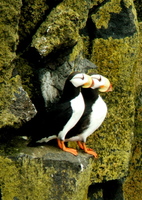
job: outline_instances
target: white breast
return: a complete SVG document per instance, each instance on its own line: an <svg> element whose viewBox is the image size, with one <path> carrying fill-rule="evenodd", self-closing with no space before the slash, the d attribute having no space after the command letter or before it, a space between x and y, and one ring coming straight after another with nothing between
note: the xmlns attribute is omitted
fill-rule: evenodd
<svg viewBox="0 0 142 200"><path fill-rule="evenodd" d="M83 97L81 93L79 93L79 95L77 97L70 101L72 110L73 110L72 116L71 117L67 123L64 127L62 131L59 132L58 137L59 139L64 140L66 135L70 129L74 127L75 125L79 120L83 114L84 113L85 105Z"/></svg>
<svg viewBox="0 0 142 200"><path fill-rule="evenodd" d="M106 116L107 112L107 108L106 104L100 96L99 96L92 108L93 111L92 111L90 119L90 123L88 129L83 132L82 134L83 140L87 141L86 140L86 138L92 134L96 129L98 129L103 122Z"/></svg>
<svg viewBox="0 0 142 200"><path fill-rule="evenodd" d="M92 108L92 111L90 117L90 123L87 129L83 131L80 135L75 136L71 138L67 139L67 141L81 141L86 142L87 137L91 135L96 129L98 129L103 122L106 116L107 112L107 108L106 104L100 96L99 96L95 103L94 104Z"/></svg>

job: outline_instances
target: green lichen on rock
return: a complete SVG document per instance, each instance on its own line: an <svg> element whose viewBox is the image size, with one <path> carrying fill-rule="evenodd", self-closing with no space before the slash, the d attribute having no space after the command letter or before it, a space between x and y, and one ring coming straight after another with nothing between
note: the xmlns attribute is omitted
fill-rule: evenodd
<svg viewBox="0 0 142 200"><path fill-rule="evenodd" d="M27 46L28 45L32 36L32 35L41 21L44 19L45 15L49 8L49 6L47 4L46 0L39 1L37 0L24 0L21 8L21 12L19 24L19 29L20 45L22 49L24 45L25 48L25 42Z"/></svg>
<svg viewBox="0 0 142 200"><path fill-rule="evenodd" d="M34 148L33 149L27 148L23 149L22 153L18 155L12 156L13 160L6 158L0 157L0 182L3 200L9 200L15 198L22 200L28 199L31 200L61 199L64 200L74 200L87 199L88 186L90 185L91 161L88 156L80 155L78 158L74 156L64 152L56 150L55 148L39 147L38 149ZM24 150L26 153L25 155Z"/></svg>
<svg viewBox="0 0 142 200"><path fill-rule="evenodd" d="M23 199L23 200L27 198L35 200L38 199L47 199L49 191L49 189L51 185L51 181L50 177L52 173L52 168L48 170L44 170L43 165L43 164L40 160L30 159L27 157L25 158L23 158L21 162L21 166L18 166L20 171L21 171L20 174L19 173L21 183L20 192L16 198Z"/></svg>
<svg viewBox="0 0 142 200"><path fill-rule="evenodd" d="M55 9L53 9L46 19L39 28L33 38L32 45L32 47L35 47L42 56L46 56L50 53L55 51L59 49L70 48L74 51L70 54L70 58L69 58L71 61L77 58L78 55L83 52L83 48L86 46L83 43L83 42L82 38L79 33L80 29L84 28L88 17L89 9L92 5L92 3L84 1L85 0L79 1L74 0L72 1L64 1L59 4Z"/></svg>
<svg viewBox="0 0 142 200"><path fill-rule="evenodd" d="M119 0L112 0L110 1L105 3L103 7L100 7L96 13L91 15L91 17L93 21L96 26L97 29L99 29L103 27L103 28L107 29L108 27L109 22L112 16L112 14L121 14L119 13L123 10L121 9L125 7L128 9L131 7L134 8L134 6L133 1L129 1L125 0L121 1L122 0L117 1ZM135 12L135 9L133 9L131 10ZM136 13L133 14L136 16Z"/></svg>
<svg viewBox="0 0 142 200"><path fill-rule="evenodd" d="M14 163L15 162L13 162L9 159L8 158L0 157L0 186L2 193L2 199L5 200L11 200L12 196L13 198L17 196L19 192L20 181L18 181L18 177L19 175L18 170Z"/></svg>
<svg viewBox="0 0 142 200"><path fill-rule="evenodd" d="M62 5L66 8L68 8L75 12L77 15L78 13L78 29L79 29L83 28L86 24L87 19L89 11L88 7L89 8L90 7L89 2L88 2L84 0L79 1L75 0L64 0L62 3Z"/></svg>
<svg viewBox="0 0 142 200"><path fill-rule="evenodd" d="M141 0L134 0L134 3L137 11L138 21L141 22L142 20L142 7Z"/></svg>
<svg viewBox="0 0 142 200"><path fill-rule="evenodd" d="M134 119L135 107L135 88L134 83L135 79L134 75L138 52L138 34L136 34L132 37L128 37L123 39L116 39L110 38L107 40L101 38L94 40L94 47L92 57L92 61L96 63L99 67L98 71L102 74L109 78L113 85L113 92L103 95L108 106L108 114L106 119L104 123L100 129L93 135L88 139L88 143L90 147L94 147L99 154L102 160L97 166L95 162L93 177L97 176L97 171L99 171L100 177L100 181L105 178L106 180L115 179L121 178L127 174L129 164L129 160L131 153L131 147L133 136ZM96 167L99 166L99 169Z"/></svg>
<svg viewBox="0 0 142 200"><path fill-rule="evenodd" d="M33 200L39 199L43 200L48 198L47 197L49 190L49 186L48 179L50 176L51 171L47 173L47 171L44 171L43 167L40 161L36 160L31 160L30 161L28 157L23 159L22 160L22 166L20 166L20 164L16 163L10 159L6 158L7 159L1 158L0 167L1 171L0 175L1 181L0 181L2 193L2 199L4 200L8 200L16 198L23 200L28 199L26 198Z"/></svg>
<svg viewBox="0 0 142 200"><path fill-rule="evenodd" d="M0 47L0 70L2 70L3 68L2 74L7 74L7 70L9 69L9 65L16 55L15 53L16 47L18 40L18 24L20 11L21 3L22 5L21 1L16 1L18 0L13 1L12 4L11 4L9 0L5 0L7 1L1 1L0 8L1 8L0 23L0 34L1 38ZM5 78L5 75L3 80L3 76L1 76L0 81L1 83Z"/></svg>
<svg viewBox="0 0 142 200"><path fill-rule="evenodd" d="M53 51L58 49L62 46L63 48L71 46L71 47L75 45L79 36L78 29L78 22L79 18L78 14L74 12L74 11L61 5L59 5L53 10L47 18L42 24L33 38L32 45L34 47L38 50L39 54L43 56L46 56Z"/></svg>
<svg viewBox="0 0 142 200"><path fill-rule="evenodd" d="M35 92L36 88L35 90L33 83L34 75L34 70L30 65L30 64L27 60L22 58L23 57L20 57L16 59L15 58L14 63L15 65L19 75L20 75L21 79L22 85L24 89L28 94L31 99L34 96Z"/></svg>
<svg viewBox="0 0 142 200"><path fill-rule="evenodd" d="M141 133L141 106L137 106L140 95L141 88L141 84L134 84L142 78L138 75L142 72L136 69L136 64L138 53L138 28L135 8L132 0L124 0L120 1L112 0L108 1L72 0L55 1L52 6L45 0L40 1L36 0L13 1L7 0L1 2L2 12L0 18L1 35L0 52L1 59L0 64L1 74L0 81L1 85L0 90L1 99L0 104L0 127L10 126L17 127L24 120L28 121L36 112L34 107L28 96L33 97L36 91L33 81L35 81L34 73L37 68L45 67L58 76L56 65L61 66L58 62L52 63L47 63L50 55L58 57L58 52L63 51L58 59L66 62L59 70L59 72L66 68L74 69L83 56L87 56L94 63L98 66L98 72L103 75L109 78L113 85L113 93L102 94L108 106L108 115L100 129L88 138L87 145L91 148L95 149L99 156L97 160L92 158L83 152L76 157L53 147L44 147L30 148L13 139L14 143L5 144L1 147L0 152L3 157L0 157L0 183L2 200L18 199L23 200L27 199L32 200L56 199L69 200L87 200L88 187L92 183L100 183L111 180L124 178L128 175L124 185L124 193L126 199L140 199L141 185L140 167L141 161L141 141L140 137ZM102 189L94 191L93 198L105 198ZM20 38L20 44L18 49L19 57L16 58L16 48L18 41L18 33ZM39 53L38 58L32 58L36 50ZM70 48L63 60L64 52ZM69 60L72 66L67 63ZM19 74L16 73L15 66ZM134 97L137 92L137 98Z"/></svg>
<svg viewBox="0 0 142 200"><path fill-rule="evenodd" d="M108 28L108 23L110 19L111 15L111 13L120 13L121 9L122 9L120 5L121 0L117 1L119 0L113 0L109 2L108 2L102 7L99 9L99 11L91 16L93 21L96 25L96 28L100 29L101 27Z"/></svg>
<svg viewBox="0 0 142 200"><path fill-rule="evenodd" d="M12 126L16 124L21 123L21 117L22 116L18 117L17 112L13 113L12 111L16 111L17 110L15 109L22 111L22 108L13 108L13 104L14 106L17 98L16 95L17 94L21 93L19 91L22 87L20 77L19 75L14 73L14 70L15 66L12 61L16 58L16 53L15 53L18 41L18 29L19 17L21 5L21 1L16 1L16 0L11 2L7 0L8 1L2 1L0 5L1 9L0 22L0 34L1 38L0 47L0 69L1 73L0 80L1 87L0 88L0 128L4 127L5 126Z"/></svg>
<svg viewBox="0 0 142 200"><path fill-rule="evenodd" d="M14 125L14 123L18 123L19 120L18 119L10 110L10 107L12 103L15 99L16 98L14 94L17 90L20 83L20 77L18 75L15 77L11 78L3 83L1 83L0 94L0 100L1 98L0 105L0 111L1 109L0 116L0 128L7 125Z"/></svg>
<svg viewBox="0 0 142 200"><path fill-rule="evenodd" d="M123 190L124 190L125 199L127 200L131 199L132 200L137 200L141 199L142 187L142 162L142 145L141 147L142 141L142 105L141 101L142 97L142 82L141 78L142 74L142 23L139 23L140 31L140 49L139 56L137 64L137 68L135 74L135 82L136 96L135 100L136 110L135 119L134 138L132 151L132 155L129 168L129 173L124 184Z"/></svg>
<svg viewBox="0 0 142 200"><path fill-rule="evenodd" d="M137 30L132 36L126 37L127 33L122 34L122 38L117 39L117 35L110 37L108 32L108 39L105 34L100 38L94 39L92 49L91 61L95 63L99 67L98 72L104 75L109 78L113 85L113 91L114 92L102 95L106 102L108 106L108 114L106 119L104 123L100 129L88 139L88 143L89 147L93 147L98 153L101 159L97 161L99 163L95 163L92 174L92 180L99 182L106 180L119 179L127 175L129 165L129 161L131 154L131 148L133 137L134 122L135 108L135 84L134 86L135 78L135 73L136 63L138 56L138 49L139 44L138 39L138 26L134 21L134 30ZM135 11L133 8L131 12L133 12L133 17L135 22ZM130 12L128 1L125 7L128 8L128 12ZM102 27L97 27L103 32L104 29L100 29ZM111 20L107 22L111 24ZM109 28L107 25L105 28ZM122 17L123 20L123 14Z"/></svg>
<svg viewBox="0 0 142 200"><path fill-rule="evenodd" d="M24 120L28 121L36 114L36 110L29 97L22 87L21 83L21 79L19 75L15 75L17 76L12 77L8 80L3 83L1 83L0 94L0 100L1 98L0 107L0 128L7 126L13 126L16 128L20 126Z"/></svg>

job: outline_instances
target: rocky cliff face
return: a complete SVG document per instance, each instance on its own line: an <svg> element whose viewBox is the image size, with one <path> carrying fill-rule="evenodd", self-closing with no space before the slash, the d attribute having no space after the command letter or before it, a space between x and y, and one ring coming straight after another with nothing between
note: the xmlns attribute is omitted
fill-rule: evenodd
<svg viewBox="0 0 142 200"><path fill-rule="evenodd" d="M137 19L136 9L132 0L111 1L59 0L49 2L45 0L40 1L36 0L10 1L6 0L1 2L0 31L0 37L1 41L0 46L0 68L1 72L0 79L0 129L0 174L1 200L22 200L27 199L32 200L43 199L102 200L121 200L125 199L134 200L140 200L141 196L141 134L142 130L141 123L141 100L142 86L141 77L142 73L141 68L142 64L141 55L142 49L141 24ZM106 119L101 128L88 138L87 142L88 146L95 149L100 157L96 160L80 151L77 157L61 151L53 146L48 146L32 148L26 146L29 140L25 137L21 137L21 135L31 136L36 130L28 124L38 111L42 118L42 111L60 98L64 82L69 73L77 70L85 72L89 70L100 73L108 77L113 85L113 93L102 95L108 106L109 111ZM136 7L138 11L138 18L141 22L141 7L136 1ZM72 142L68 146L75 146Z"/></svg>

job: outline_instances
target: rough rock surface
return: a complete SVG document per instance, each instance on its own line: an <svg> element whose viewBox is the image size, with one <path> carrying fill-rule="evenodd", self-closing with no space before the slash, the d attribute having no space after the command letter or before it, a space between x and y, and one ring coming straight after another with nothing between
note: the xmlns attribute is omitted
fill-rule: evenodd
<svg viewBox="0 0 142 200"><path fill-rule="evenodd" d="M15 155L10 155L6 158L4 157L0 157L0 167L1 171L0 176L0 183L2 186L2 198L7 200L14 199L24 199L35 200L39 199L43 200L45 199L74 200L74 199L78 200L87 198L88 188L90 184L91 165L91 161L90 156L80 153L79 156L75 157L72 155L65 152L59 151L55 148L51 147L46 147L30 148L25 146L21 144L22 148L20 146L20 153L15 153ZM21 139L21 143L24 143Z"/></svg>
<svg viewBox="0 0 142 200"><path fill-rule="evenodd" d="M135 120L135 124L134 133L135 133L132 147L132 154L130 163L129 168L129 173L125 181L124 186L124 191L126 200L130 200L129 199L133 200L137 200L141 199L142 189L142 145L141 146L142 142L142 79L139 77L142 77L142 33L142 23L139 23L140 33L140 55L138 61L138 67L136 71L136 79L137 81L135 82L136 92L136 105Z"/></svg>
<svg viewBox="0 0 142 200"><path fill-rule="evenodd" d="M4 127L5 126L14 126L12 125L19 126L23 121L27 121L29 120L36 114L36 110L29 97L28 96L27 92L23 90L20 78L15 69L15 65L14 65L13 61L16 57L16 49L18 42L18 26L20 14L20 10L22 3L21 1L15 1L11 3L10 2L10 1L5 0L7 1L2 1L0 5L1 9L0 32L0 72L1 72L0 77L0 128ZM26 109L27 105L30 108ZM23 99L20 98L21 94Z"/></svg>
<svg viewBox="0 0 142 200"><path fill-rule="evenodd" d="M0 19L1 32L0 37L0 74L0 174L1 200L23 200L27 199L32 200L57 199L88 200L140 200L141 196L141 125L141 94L142 90L141 75L141 40L141 23L137 22L142 20L141 15L142 10L139 1L125 0L101 0L97 1L83 0L55 0L51 2L44 0L35 0L11 1L7 0L0 3L1 12ZM42 111L52 103L58 101L62 92L63 85L66 78L71 71L79 71L85 72L90 71L98 72L108 77L113 85L113 92L102 95L108 106L108 115L100 129L87 139L87 145L97 151L100 157L96 160L80 151L77 157L64 152L52 146L37 147L33 148L26 146L29 140L29 138L18 136L22 134L30 136L35 133L34 127L27 123L38 112L42 119ZM138 21L134 4L135 3L138 13ZM75 143L70 142L68 146L75 146ZM21 130L25 126L24 132ZM98 67L96 71L96 64Z"/></svg>

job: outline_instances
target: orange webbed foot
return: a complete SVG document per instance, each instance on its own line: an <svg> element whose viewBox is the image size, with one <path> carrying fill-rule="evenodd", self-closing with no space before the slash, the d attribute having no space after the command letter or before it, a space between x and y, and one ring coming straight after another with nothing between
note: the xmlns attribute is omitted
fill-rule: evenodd
<svg viewBox="0 0 142 200"><path fill-rule="evenodd" d="M96 152L92 149L91 148L87 148L84 142L81 142L79 141L77 142L79 147L85 151L87 153L92 155L96 158L98 158L98 156Z"/></svg>
<svg viewBox="0 0 142 200"><path fill-rule="evenodd" d="M92 155L96 158L98 158L98 154L94 151L92 150L88 150L88 148L85 152Z"/></svg>
<svg viewBox="0 0 142 200"><path fill-rule="evenodd" d="M64 151L68 152L76 156L78 155L78 153L76 149L71 148L67 148L64 143L65 142L58 139L57 140L59 148L63 150Z"/></svg>

